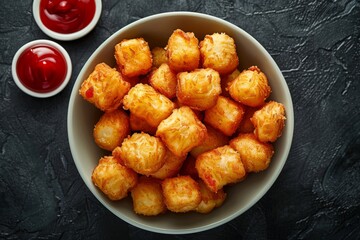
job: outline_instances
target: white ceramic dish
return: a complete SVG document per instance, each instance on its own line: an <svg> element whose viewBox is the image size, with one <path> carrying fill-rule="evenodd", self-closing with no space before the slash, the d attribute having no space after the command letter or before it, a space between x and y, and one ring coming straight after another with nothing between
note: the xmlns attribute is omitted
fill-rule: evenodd
<svg viewBox="0 0 360 240"><path fill-rule="evenodd" d="M47 35L52 38L57 40L68 41L79 39L89 33L96 25L101 15L102 7L102 1L100 0L95 0L95 14L93 18L89 24L84 28L76 32L67 34L59 33L51 30L45 26L41 20L40 15L40 1L42 0L34 0L33 3L32 9L33 13L33 16L37 24L42 31Z"/></svg>
<svg viewBox="0 0 360 240"><path fill-rule="evenodd" d="M187 12L170 12L151 16L137 21L119 30L110 37L93 53L80 72L73 88L69 103L68 116L68 137L73 158L80 174L88 188L103 205L114 214L123 220L137 227L154 232L173 234L179 234L192 233L207 230L223 224L237 217L254 205L270 188L280 173L286 161L291 145L293 133L294 122L293 107L290 92L283 76L277 65L267 51L252 37L237 26L218 18L203 14ZM276 152L268 169L260 173L251 175L244 181L229 188L227 199L221 207L206 215L194 213L179 214L169 213L155 217L144 217L137 215L133 212L130 198L115 202L109 200L91 183L91 175L100 157L107 153L99 149L94 142L92 135L92 129L101 113L96 108L84 100L78 93L81 84L93 70L96 64L102 62L115 66L114 53L114 46L124 38L142 37L150 43L151 47L158 46L165 46L168 38L176 28L194 32L200 41L206 34L211 34L215 32L225 32L235 39L240 59L240 70L255 64L268 75L272 91L271 98L284 104L287 111L287 118L282 137L275 144Z"/></svg>
<svg viewBox="0 0 360 240"><path fill-rule="evenodd" d="M12 63L12 75L14 80L16 84L22 91L31 96L39 98L45 98L53 96L57 94L63 90L66 86L71 78L72 70L72 63L69 55L63 47L57 43L49 40L45 40L39 39L41 40L35 40L25 44L17 51L13 58ZM37 92L30 89L23 84L20 80L17 73L17 63L20 56L24 51L36 45L47 45L52 47L58 50L63 56L65 60L66 64L67 71L64 79L62 83L55 89L51 91L47 92Z"/></svg>

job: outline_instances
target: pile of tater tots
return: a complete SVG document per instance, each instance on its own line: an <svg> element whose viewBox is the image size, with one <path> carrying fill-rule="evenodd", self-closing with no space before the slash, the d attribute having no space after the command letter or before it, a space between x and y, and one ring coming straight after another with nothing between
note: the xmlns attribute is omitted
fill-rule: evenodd
<svg viewBox="0 0 360 240"><path fill-rule="evenodd" d="M114 53L117 66L110 66L105 63L99 63L81 86L79 93L86 100L101 110L103 114L93 129L94 140L99 147L108 151L108 155L101 158L92 173L92 181L110 200L120 200L131 195L134 211L138 214L148 216L158 215L167 211L208 213L222 205L226 198L226 186L245 180L248 174L260 172L268 168L274 153L273 143L281 136L285 121L285 109L283 104L268 99L271 89L266 76L257 66L251 66L247 69L239 69L239 61L234 39L225 33L214 33L199 40L194 33L176 29L169 38L166 46L159 46L151 48L144 38L124 39L115 46Z"/></svg>

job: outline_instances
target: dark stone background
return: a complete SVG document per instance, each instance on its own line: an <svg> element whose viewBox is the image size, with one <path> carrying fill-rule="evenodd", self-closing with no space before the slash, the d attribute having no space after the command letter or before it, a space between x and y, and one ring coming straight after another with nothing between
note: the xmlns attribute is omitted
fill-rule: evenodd
<svg viewBox="0 0 360 240"><path fill-rule="evenodd" d="M46 99L37 99L26 95L17 88L11 76L11 62L15 53L23 44L36 39L48 38L37 26L32 16L32 0L10 1L0 0L0 187L0 239L253 239L360 239L360 45L360 4L358 0L320 1L261 0L243 1L186 1L182 0L154 1L136 0L126 1L104 0L102 16L96 28L82 39L70 42L60 42L70 54L74 65L73 74L69 85L57 96ZM245 213L227 224L206 232L181 236L174 236L151 233L130 226L105 209L89 192L79 175L73 162L67 139L66 118L68 102L72 86L81 68L92 52L110 35L127 24L155 13L181 10L205 13L219 17L237 25L255 37L272 55L285 76L293 98L295 113L295 132L292 148L286 164L280 176L268 193L255 205Z"/></svg>

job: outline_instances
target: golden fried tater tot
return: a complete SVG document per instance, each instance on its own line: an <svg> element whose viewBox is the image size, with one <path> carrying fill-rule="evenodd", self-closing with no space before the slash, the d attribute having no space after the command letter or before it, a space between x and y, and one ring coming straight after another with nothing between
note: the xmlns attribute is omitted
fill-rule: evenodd
<svg viewBox="0 0 360 240"><path fill-rule="evenodd" d="M229 98L231 97L228 91L228 87L231 82L239 76L240 72L238 69L235 69L232 73L225 75L221 76L221 83L222 93L221 95Z"/></svg>
<svg viewBox="0 0 360 240"><path fill-rule="evenodd" d="M94 140L98 146L106 150L111 151L116 147L119 146L127 135L130 134L129 118L124 110L118 109L120 110L116 110L109 112L105 112L96 124L93 131Z"/></svg>
<svg viewBox="0 0 360 240"><path fill-rule="evenodd" d="M239 126L244 114L244 107L238 103L228 98L221 96L219 96L215 105L211 108L206 110L205 113L204 122L219 130L225 135L230 136L235 133L235 132Z"/></svg>
<svg viewBox="0 0 360 240"><path fill-rule="evenodd" d="M123 98L130 88L130 84L124 80L120 73L106 64L105 63L101 63L96 65L94 70L89 76L81 85L79 93L84 99L93 104L98 108L103 111L111 111L117 109L121 104Z"/></svg>
<svg viewBox="0 0 360 240"><path fill-rule="evenodd" d="M200 51L198 46L199 40L195 37L194 33L190 32L185 33L185 32L177 28L172 34L168 40L167 50L168 62L171 69L176 72L188 71L192 71L199 67L200 57Z"/></svg>
<svg viewBox="0 0 360 240"><path fill-rule="evenodd" d="M243 134L240 134L235 138L230 141L230 146L240 153L242 161L244 165L247 172L258 172L267 169L269 165L274 152L273 146L269 143L264 143L259 141L253 133L247 133Z"/></svg>
<svg viewBox="0 0 360 240"><path fill-rule="evenodd" d="M145 133L135 133L124 140L121 146L120 156L124 163L124 165L132 169L136 172L145 175L149 175L157 171L164 165L165 161L166 148L160 139Z"/></svg>
<svg viewBox="0 0 360 240"><path fill-rule="evenodd" d="M169 62L168 61L167 54L165 49L160 47L154 47L151 51L153 62L153 68L157 68L160 67L161 64Z"/></svg>
<svg viewBox="0 0 360 240"><path fill-rule="evenodd" d="M208 151L216 148L222 146L227 145L229 141L229 138L225 135L217 130L216 130L210 126L206 126L207 130L207 134L205 139L203 143L198 146L194 147L190 152L191 155L196 158L197 157L201 154Z"/></svg>
<svg viewBox="0 0 360 240"><path fill-rule="evenodd" d="M180 170L180 175L184 175L185 176L187 175L194 179L198 179L199 178L198 173L195 167L195 164L196 158L189 154L188 153L187 157L184 162Z"/></svg>
<svg viewBox="0 0 360 240"><path fill-rule="evenodd" d="M201 60L203 68L211 68L218 72L222 75L228 74L232 72L238 67L239 61L234 40L234 39L224 33L215 33L211 35L206 35L204 39L200 43Z"/></svg>
<svg viewBox="0 0 360 240"><path fill-rule="evenodd" d="M125 198L128 194L129 190L136 185L138 176L134 171L122 165L117 161L115 157L109 156L105 156L99 160L98 164L93 171L92 176L92 180L95 186L96 186L106 195L112 200L119 200Z"/></svg>
<svg viewBox="0 0 360 240"><path fill-rule="evenodd" d="M157 92L154 88L150 86L145 84L140 83L130 89L130 90L123 100L124 110L130 110L130 112L138 117L145 119L151 127L157 127L161 121L169 116L174 108L174 103L163 95Z"/></svg>
<svg viewBox="0 0 360 240"><path fill-rule="evenodd" d="M167 209L163 198L161 185L161 181L148 177L143 176L139 178L137 185L131 190L131 195L133 204L133 208L136 213L141 215L150 216L155 216L165 212Z"/></svg>
<svg viewBox="0 0 360 240"><path fill-rule="evenodd" d="M120 154L121 150L120 146L118 146L112 151L112 155L121 165L125 166L123 160L122 161L121 156Z"/></svg>
<svg viewBox="0 0 360 240"><path fill-rule="evenodd" d="M169 178L163 180L162 185L163 194L166 206L170 211L175 212L186 212L190 211L195 210L201 201L201 195L199 186L197 182L188 176L177 176L179 177Z"/></svg>
<svg viewBox="0 0 360 240"><path fill-rule="evenodd" d="M254 107L258 107L264 104L266 99L267 99L271 92L271 89L268 82L266 75L256 66L252 66L247 70L242 71L237 78L230 83L228 89L230 94L233 99L248 106Z"/></svg>
<svg viewBox="0 0 360 240"><path fill-rule="evenodd" d="M171 151L177 156L185 156L192 148L197 146L201 144L205 139L206 135L206 128L202 122L198 120L194 112L188 107L184 106L174 110L172 114L167 118L160 123L157 129L156 136L160 137L169 149Z"/></svg>
<svg viewBox="0 0 360 240"><path fill-rule="evenodd" d="M255 129L253 124L252 124L251 120L250 120L254 113L254 112L258 110L258 108L248 107L250 106L244 106L245 108L245 112L242 120L240 123L239 127L237 131L239 133L252 133L254 130Z"/></svg>
<svg viewBox="0 0 360 240"><path fill-rule="evenodd" d="M204 182L210 190L216 193L224 186L228 184L239 182L243 178L245 174L245 170L239 153L229 146L225 145L204 153L197 157L195 166L198 172L199 176Z"/></svg>
<svg viewBox="0 0 360 240"><path fill-rule="evenodd" d="M197 206L196 211L200 213L207 213L211 212L214 208L219 207L220 207L225 200L226 196L226 193L221 189L216 193L212 192L201 179L198 182L200 189L201 195L201 199L202 199L199 205Z"/></svg>
<svg viewBox="0 0 360 240"><path fill-rule="evenodd" d="M221 93L221 79L219 74L215 71L209 68L205 69L197 69L191 72L183 72L178 74L177 86L177 90L176 94L178 99L181 104L186 105L196 110L200 110L200 111L208 109L215 105L218 97Z"/></svg>
<svg viewBox="0 0 360 240"><path fill-rule="evenodd" d="M156 90L170 99L175 97L176 95L176 90L177 80L176 73L172 71L167 63L163 63L157 69L153 70L151 74L150 73L149 81L150 85Z"/></svg>
<svg viewBox="0 0 360 240"><path fill-rule="evenodd" d="M175 155L169 150L167 148L165 156L165 162L163 166L157 171L154 173L149 175L151 176L158 179L163 179L173 177L178 174L183 163L186 158L186 156L183 156L179 157Z"/></svg>
<svg viewBox="0 0 360 240"><path fill-rule="evenodd" d="M133 77L146 74L151 70L152 64L152 57L150 49L148 43L142 38L137 38L135 39L125 39L116 45L115 46L115 58L117 63L120 68L123 75L129 77Z"/></svg>
<svg viewBox="0 0 360 240"><path fill-rule="evenodd" d="M273 101L269 101L271 102L266 103L263 107L254 113L252 119L251 117L251 121L255 128L254 132L258 139L263 142L274 142L281 136L283 128L285 124L285 108L283 104Z"/></svg>
<svg viewBox="0 0 360 240"><path fill-rule="evenodd" d="M137 132L143 132L147 133L151 135L155 135L157 129L156 127L152 127L146 120L135 115L130 112L130 117L129 119L130 123L130 127L132 131Z"/></svg>

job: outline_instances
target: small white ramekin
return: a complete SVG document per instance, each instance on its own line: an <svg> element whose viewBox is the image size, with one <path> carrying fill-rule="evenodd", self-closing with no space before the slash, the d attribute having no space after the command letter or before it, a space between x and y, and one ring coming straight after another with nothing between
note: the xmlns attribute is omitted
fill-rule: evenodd
<svg viewBox="0 0 360 240"><path fill-rule="evenodd" d="M16 84L22 91L31 96L39 98L45 98L53 96L57 94L65 88L69 81L71 77L72 71L72 63L69 55L65 49L62 46L55 42L48 40L35 40L30 42L29 42L21 47L16 53L13 58L12 63L12 75L14 80ZM17 63L20 56L24 51L36 45L40 45L41 44L50 46L58 50L64 57L66 62L67 70L64 81L55 89L49 92L43 92L45 93L37 92L33 91L26 87L20 80L17 73Z"/></svg>
<svg viewBox="0 0 360 240"><path fill-rule="evenodd" d="M41 20L40 15L40 1L42 0L34 0L33 3L33 16L37 24L42 31L51 38L63 41L69 41L78 39L84 36L90 32L96 25L100 17L102 9L102 1L100 0L95 0L95 13L93 18L91 22L84 28L76 32L67 34L55 32L46 27Z"/></svg>

